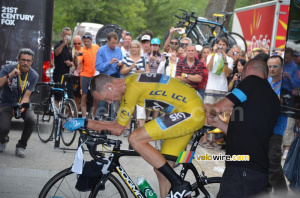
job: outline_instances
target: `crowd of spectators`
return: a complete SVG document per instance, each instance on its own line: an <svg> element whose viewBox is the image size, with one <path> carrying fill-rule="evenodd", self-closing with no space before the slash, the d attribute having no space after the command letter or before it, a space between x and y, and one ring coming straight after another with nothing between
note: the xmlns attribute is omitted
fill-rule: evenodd
<svg viewBox="0 0 300 198"><path fill-rule="evenodd" d="M74 95L78 109L81 109L82 117L86 117L86 108L89 80L95 75L102 73L118 78L123 78L135 73L158 73L165 74L178 79L190 85L198 92L204 103L212 104L217 102L237 87L241 79L243 68L250 59L260 59L266 62L270 73L268 81L278 97L285 95L280 100L289 103L293 92L300 84L298 76L300 66L299 55L290 48L285 49L285 54L280 50L270 52L264 49L256 48L251 51L245 52L237 44L229 49L227 38L219 38L214 46L202 46L200 51L192 42L190 38L185 37L180 40L174 36L176 30L172 27L164 44L148 30L142 33L140 41L132 39L130 32L124 30L120 39L116 33L109 33L107 37L107 44L101 47L95 44L91 44L92 36L87 31L82 38L78 35L73 37L73 51L72 56L68 56L68 41L65 35L71 35L69 28L64 28L62 32L62 40L55 47L55 81L60 82L61 76L71 70L74 74L73 82L74 86ZM270 170L270 184L275 188L286 192L286 187L280 163L282 155L284 160L294 138L294 131L298 129L298 123L294 118L280 117L270 142L270 163L274 170ZM221 150L226 144L225 135L213 135L209 137L205 135L199 144L208 149ZM104 102L93 101L97 113L93 113L93 117L103 119L110 108L109 120L113 120L118 108L118 103L110 106ZM157 118L158 112L151 114L141 107L137 105L135 115L138 121L138 126L143 126L147 120ZM221 120L229 122L231 112L230 110L219 116ZM128 136L130 131L128 125L123 136ZM216 133L223 132L219 129L215 129ZM283 145L284 149L280 150Z"/></svg>

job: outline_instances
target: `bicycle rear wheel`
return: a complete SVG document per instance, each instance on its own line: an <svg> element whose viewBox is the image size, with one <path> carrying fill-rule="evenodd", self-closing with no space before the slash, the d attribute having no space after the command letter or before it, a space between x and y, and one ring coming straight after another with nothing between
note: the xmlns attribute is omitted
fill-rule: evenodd
<svg viewBox="0 0 300 198"><path fill-rule="evenodd" d="M39 198L60 197L70 197L75 198L88 197L91 193L91 191L83 192L78 191L75 187L77 180L77 174L72 172L70 167L58 173L49 180L43 188L39 195ZM95 195L91 197L99 197L104 198L108 197L117 198L127 198L127 196L126 192L123 187L117 179L112 175L111 174L105 184L105 188L106 189L97 191L99 195Z"/></svg>
<svg viewBox="0 0 300 198"><path fill-rule="evenodd" d="M244 51L247 52L247 45L245 40L240 34L233 32L229 32L229 35L235 40L237 45Z"/></svg>
<svg viewBox="0 0 300 198"><path fill-rule="evenodd" d="M62 105L60 113L65 117L68 118L76 118L78 117L78 113L76 105L74 101L75 100L70 99L66 99L68 100L64 101L63 105ZM61 128L61 137L63 142L65 146L70 146L73 142L75 139L76 135L76 131L71 132L64 128ZM63 118L62 122L63 124L65 120Z"/></svg>
<svg viewBox="0 0 300 198"><path fill-rule="evenodd" d="M41 103L39 107L38 105L36 112L37 116L36 124L36 128L39 139L44 143L46 143L52 139L53 138L53 134L55 130L55 125L53 113L53 109L48 99L44 99Z"/></svg>

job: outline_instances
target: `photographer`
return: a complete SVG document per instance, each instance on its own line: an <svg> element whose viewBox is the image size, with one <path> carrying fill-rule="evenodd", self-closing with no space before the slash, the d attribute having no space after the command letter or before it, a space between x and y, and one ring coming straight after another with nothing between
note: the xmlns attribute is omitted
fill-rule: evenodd
<svg viewBox="0 0 300 198"><path fill-rule="evenodd" d="M1 69L0 74L0 86L2 89L0 95L0 153L5 151L6 144L9 140L8 134L11 128L11 120L13 115L17 118L23 117L24 122L24 126L21 138L18 142L16 146L15 154L19 157L24 158L26 146L35 125L35 117L32 109L28 108L29 99L31 94L34 89L39 77L37 73L31 68L34 56L34 52L27 48L20 49L18 56L18 65L6 65Z"/></svg>
<svg viewBox="0 0 300 198"><path fill-rule="evenodd" d="M237 87L237 86L241 80L241 75L243 68L246 63L246 60L244 59L239 59L237 62L237 73L235 73L231 81L228 86L228 90L229 92L233 90L233 89Z"/></svg>
<svg viewBox="0 0 300 198"><path fill-rule="evenodd" d="M179 60L177 56L178 56L178 49L176 46L172 45L171 45L167 53L164 52L163 55L165 58L165 59L161 61L159 66L157 70L157 73L160 73L165 74L172 77L175 77L176 73L176 67L177 63Z"/></svg>

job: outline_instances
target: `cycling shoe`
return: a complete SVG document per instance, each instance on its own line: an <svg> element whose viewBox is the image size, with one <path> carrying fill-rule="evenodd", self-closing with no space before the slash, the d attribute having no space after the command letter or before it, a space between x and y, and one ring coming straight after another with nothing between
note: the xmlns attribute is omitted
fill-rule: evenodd
<svg viewBox="0 0 300 198"><path fill-rule="evenodd" d="M166 198L179 198L190 197L190 196L192 192L192 188L189 182L185 181L180 185L176 186L172 186L169 192L169 193Z"/></svg>

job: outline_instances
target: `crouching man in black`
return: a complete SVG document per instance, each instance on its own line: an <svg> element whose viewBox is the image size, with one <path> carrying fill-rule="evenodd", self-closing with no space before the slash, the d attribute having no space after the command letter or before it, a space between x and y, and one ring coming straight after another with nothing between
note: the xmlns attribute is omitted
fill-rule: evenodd
<svg viewBox="0 0 300 198"><path fill-rule="evenodd" d="M17 118L22 117L24 121L24 126L21 138L18 142L16 146L15 154L19 157L24 158L26 146L35 125L35 117L33 112L31 108L24 107L29 103L29 99L31 94L34 90L39 77L36 71L31 68L32 62L33 64L34 52L30 49L24 48L19 50L18 59L18 64L12 64L3 66L0 72L0 88L2 88L0 94L0 153L4 152L7 142L9 142L9 138L8 135L11 128L11 122L13 115Z"/></svg>

